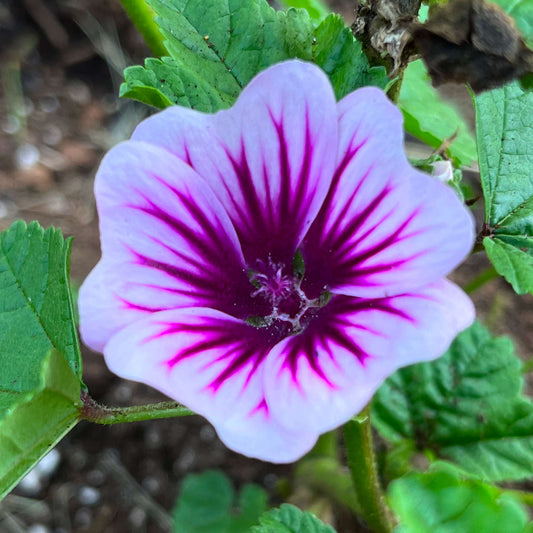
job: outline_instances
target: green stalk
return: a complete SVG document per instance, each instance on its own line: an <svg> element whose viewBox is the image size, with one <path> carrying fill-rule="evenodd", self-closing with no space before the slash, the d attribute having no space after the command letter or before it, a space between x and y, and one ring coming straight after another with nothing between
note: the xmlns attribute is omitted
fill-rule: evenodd
<svg viewBox="0 0 533 533"><path fill-rule="evenodd" d="M485 270L480 273L477 277L472 280L464 287L464 291L469 294L475 291L489 281L498 277L499 275L495 268L491 266Z"/></svg>
<svg viewBox="0 0 533 533"><path fill-rule="evenodd" d="M378 476L376 460L373 447L372 429L370 423L370 408L368 405L357 417L344 425L344 432L349 466L358 501L364 518L374 533L391 533L395 527L391 512L387 506Z"/></svg>
<svg viewBox="0 0 533 533"><path fill-rule="evenodd" d="M163 402L138 406L113 408L101 405L96 402L86 393L82 392L81 398L84 406L80 409L80 418L94 423L108 425L157 419L185 416L194 414L193 412L176 402Z"/></svg>
<svg viewBox="0 0 533 533"><path fill-rule="evenodd" d="M154 21L154 12L148 5L145 0L120 0L123 7L134 24L155 56L159 57L168 56L169 54L164 44L164 39L159 29L159 27Z"/></svg>

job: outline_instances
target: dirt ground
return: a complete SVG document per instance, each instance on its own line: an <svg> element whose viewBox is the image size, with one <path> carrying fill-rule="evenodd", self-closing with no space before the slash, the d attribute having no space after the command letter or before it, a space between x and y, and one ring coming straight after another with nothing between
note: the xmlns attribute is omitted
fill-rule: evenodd
<svg viewBox="0 0 533 533"><path fill-rule="evenodd" d="M0 5L0 59L2 82L0 97L0 231L8 228L15 219L37 220L44 226L60 226L66 236L75 236L72 254L72 278L79 284L99 259L99 240L92 188L94 175L102 154L127 136L148 111L143 105L117 99L122 70L128 65L141 63L149 53L122 11L118 1L97 0L5 0ZM209 468L221 468L239 486L252 480L268 490L276 504L278 482L290 475L290 468L248 459L228 451L218 440L212 427L198 416L188 418L105 427L81 423L59 444L57 453L39 475L29 479L0 505L0 532L29 531L33 533L57 532L134 533L170 531L170 513L184 475L190 472L199 472ZM502 280L494 280L473 295L480 312L495 332L511 334L522 357L533 356L533 298L516 296ZM164 398L150 388L114 377L107 369L100 355L84 351L84 379L95 400L111 405L130 405L158 401ZM480 254L469 259L455 276L464 283L489 264ZM338 532L365 531L363 527L341 517ZM340 9L350 22L350 2L340 2Z"/></svg>

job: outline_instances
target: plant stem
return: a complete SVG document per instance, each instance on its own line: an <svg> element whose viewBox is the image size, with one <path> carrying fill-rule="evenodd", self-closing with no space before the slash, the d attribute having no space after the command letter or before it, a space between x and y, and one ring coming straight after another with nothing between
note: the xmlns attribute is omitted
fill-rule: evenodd
<svg viewBox="0 0 533 533"><path fill-rule="evenodd" d="M481 272L481 273L476 277L464 286L464 291L469 294L475 291L489 281L500 276L493 266L492 266Z"/></svg>
<svg viewBox="0 0 533 533"><path fill-rule="evenodd" d="M357 417L344 425L344 432L349 466L358 501L361 507L362 515L374 533L392 533L394 526L392 515L386 504L378 476L373 444L372 431L370 423L370 408L368 405Z"/></svg>
<svg viewBox="0 0 533 533"><path fill-rule="evenodd" d="M154 21L154 12L148 5L145 0L120 0L123 7L153 53L158 57L169 56L168 52L164 44L164 40L158 26Z"/></svg>
<svg viewBox="0 0 533 533"><path fill-rule="evenodd" d="M81 397L83 405L80 411L80 418L94 423L108 425L157 419L185 416L194 414L193 412L176 402L163 402L138 406L113 408L101 405L96 402L87 393L82 392Z"/></svg>

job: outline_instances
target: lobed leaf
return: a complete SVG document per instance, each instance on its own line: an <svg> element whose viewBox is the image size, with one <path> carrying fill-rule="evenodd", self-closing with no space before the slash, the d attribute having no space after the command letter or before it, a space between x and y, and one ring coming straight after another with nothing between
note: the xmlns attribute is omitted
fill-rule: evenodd
<svg viewBox="0 0 533 533"><path fill-rule="evenodd" d="M301 510L293 505L288 504L284 504L279 508L273 509L263 514L260 518L260 525L252 527L251 533L335 533L335 530L330 526L325 524L312 514Z"/></svg>
<svg viewBox="0 0 533 533"><path fill-rule="evenodd" d="M394 533L461 533L477 531L481 533L522 533L528 521L527 513L517 500L508 494L502 494L501 490L473 479L469 479L452 465L439 462L433 464L429 471L424 473L411 473L391 483L389 490L389 498L392 508L401 521Z"/></svg>
<svg viewBox="0 0 533 533"><path fill-rule="evenodd" d="M260 515L266 510L267 493L257 485L248 484L243 487L237 501L231 481L221 472L212 470L197 474L188 475L185 479L173 514L174 518L174 526L176 533L248 533L253 525L257 524Z"/></svg>
<svg viewBox="0 0 533 533"><path fill-rule="evenodd" d="M520 396L522 388L521 363L515 355L510 340L502 337L495 338L478 322L458 336L447 352L436 361L414 365L400 370L385 382L376 395L373 404L372 420L377 430L392 443L410 442L420 451L428 450L440 457L452 459L467 471L484 479L496 481L533 477L533 404Z"/></svg>
<svg viewBox="0 0 533 533"><path fill-rule="evenodd" d="M448 140L455 136L446 151L458 166L465 166L476 160L476 145L467 125L462 117L452 106L441 99L437 92L431 85L430 78L421 59L410 63L405 71L400 93L398 104L404 115L406 131L435 149L439 148Z"/></svg>
<svg viewBox="0 0 533 533"><path fill-rule="evenodd" d="M140 66L130 67L125 70L125 83L121 85L120 95L138 100L158 108L177 104L207 112L213 112L231 106L244 86L260 71L278 62L291 58L314 61L327 72L339 99L360 86L374 85L384 88L389 81L383 67L371 67L360 45L338 15L330 15L315 29L311 18L305 9L289 9L285 12L273 10L265 0L215 0L211 2L188 2L184 0L149 0L158 16L156 20L166 40L165 44L172 58L147 59L144 68ZM310 8L306 0L303 7Z"/></svg>
<svg viewBox="0 0 533 533"><path fill-rule="evenodd" d="M476 97L476 114L480 172L485 201L485 222L490 234L483 242L488 255L497 271L511 284L517 293L533 292L533 93L523 91L517 81L504 87L484 93Z"/></svg>

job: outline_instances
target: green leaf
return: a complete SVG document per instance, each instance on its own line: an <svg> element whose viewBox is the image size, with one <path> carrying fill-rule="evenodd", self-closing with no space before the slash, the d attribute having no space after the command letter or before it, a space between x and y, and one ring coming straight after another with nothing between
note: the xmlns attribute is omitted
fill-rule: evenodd
<svg viewBox="0 0 533 533"><path fill-rule="evenodd" d="M485 201L485 221L490 237L484 239L485 248L497 271L511 283L515 291L519 293L533 292L533 174L532 170L533 146L533 93L523 91L517 82L485 93L476 97L476 114L480 172Z"/></svg>
<svg viewBox="0 0 533 533"><path fill-rule="evenodd" d="M476 323L458 336L446 353L436 361L414 365L400 370L387 380L377 393L373 403L372 421L379 432L391 442L412 441L418 450L453 460L468 472L488 480L506 480L533 477L533 405L520 396L523 384L520 370L521 364L509 339L502 337L493 338L481 324Z"/></svg>
<svg viewBox="0 0 533 533"><path fill-rule="evenodd" d="M55 348L63 354L75 374L81 378L81 357L74 320L74 316L69 286L69 269L70 241L65 241L59 230L51 228L45 231L35 222L27 225L20 220L0 235L0 419L11 402L10 398L31 391L39 384L42 361L51 348Z"/></svg>
<svg viewBox="0 0 533 533"><path fill-rule="evenodd" d="M30 392L18 395L18 401L7 410L0 421L0 499L4 497L27 472L55 446L64 435L75 426L78 420L80 401L80 383L65 359L57 350L51 350L41 362L38 385Z"/></svg>
<svg viewBox="0 0 533 533"><path fill-rule="evenodd" d="M286 8L302 8L306 10L314 21L319 22L327 16L330 12L329 8L320 0L281 0L281 4Z"/></svg>
<svg viewBox="0 0 533 533"><path fill-rule="evenodd" d="M290 9L286 12L276 11L263 0L216 0L209 2L189 2L185 0L149 0L158 17L156 21L166 39L165 44L173 60L148 60L144 68L136 67L126 70L126 82L121 88L121 95L135 98L158 107L175 103L207 112L211 112L231 106L243 87L260 71L275 63L294 57L311 60L314 30L312 21L307 11Z"/></svg>
<svg viewBox="0 0 533 533"><path fill-rule="evenodd" d="M248 533L251 526L258 523L259 516L265 511L267 496L265 491L257 485L248 484L243 487L237 502L234 490L230 481L221 471L207 471L201 474L190 474L185 479L174 512L174 528L177 533Z"/></svg>
<svg viewBox="0 0 533 533"><path fill-rule="evenodd" d="M284 504L279 508L273 509L264 514L260 518L260 525L252 528L250 533L335 533L335 530L330 526L323 523L315 516L309 512L305 512L294 506L289 504Z"/></svg>
<svg viewBox="0 0 533 533"><path fill-rule="evenodd" d="M457 134L456 138L447 149L448 154L458 166L468 165L476 159L476 145L467 125L458 112L449 104L442 100L431 84L426 68L420 59L409 64L404 75L398 104L404 115L406 130L412 135L434 148L438 148L447 140Z"/></svg>
<svg viewBox="0 0 533 533"><path fill-rule="evenodd" d="M498 272L510 283L517 294L533 293L533 251L529 250L533 243L533 238L525 238L524 246L523 249L515 245L507 243L505 238L501 238L491 239L486 237L483 241L488 257Z"/></svg>
<svg viewBox="0 0 533 533"><path fill-rule="evenodd" d="M527 513L517 500L508 494L502 494L501 489L467 478L451 465L439 462L434 464L427 473L411 473L391 483L389 490L389 497L392 508L400 519L400 525L396 528L395 533L501 533L522 533L528 521Z"/></svg>
<svg viewBox="0 0 533 533"><path fill-rule="evenodd" d="M533 47L533 4L532 0L490 0L494 3L497 4L508 14L515 20L516 25L529 47Z"/></svg>
<svg viewBox="0 0 533 533"><path fill-rule="evenodd" d="M362 44L354 38L350 29L346 27L342 18L338 15L332 13L315 30L316 41L313 51L313 61L323 69L328 75L334 88L338 100L354 90L367 85L374 85L384 89L389 82L384 67L370 67L362 48Z"/></svg>
<svg viewBox="0 0 533 533"><path fill-rule="evenodd" d="M213 112L231 106L244 86L260 71L278 62L291 58L299 58L317 63L329 76L338 99L359 87L373 85L385 88L389 82L384 67L370 67L360 42L356 41L339 15L329 15L315 30L310 15L303 9L290 9L286 12L276 11L263 0L215 0L211 2L188 2L184 0L149 0L158 15L157 21L166 39L165 44L172 58L147 59L144 68L140 66L130 67L125 70L125 83L121 85L120 95L138 100L159 108L177 104L207 112Z"/></svg>

